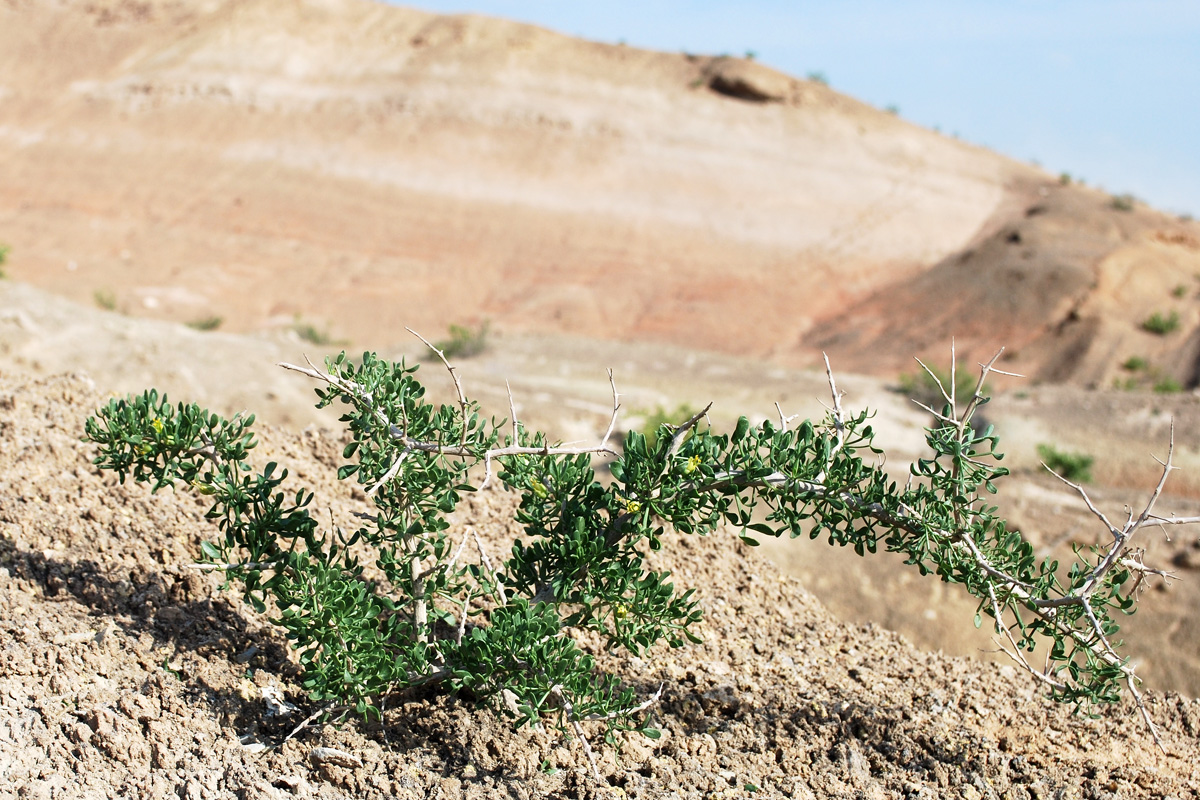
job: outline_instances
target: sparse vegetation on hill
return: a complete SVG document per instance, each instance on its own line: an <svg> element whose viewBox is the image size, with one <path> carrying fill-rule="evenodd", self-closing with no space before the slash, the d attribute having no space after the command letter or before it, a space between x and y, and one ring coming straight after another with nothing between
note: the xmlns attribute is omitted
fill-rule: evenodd
<svg viewBox="0 0 1200 800"><path fill-rule="evenodd" d="M290 328L301 340L320 347L337 346L347 344L344 340L336 338L327 329L319 328L313 323L297 319Z"/></svg>
<svg viewBox="0 0 1200 800"><path fill-rule="evenodd" d="M432 357L444 356L446 358L469 358L483 353L488 347L489 322L485 321L473 329L469 327L455 324L448 326L449 338L435 342L433 346L427 348L427 356Z"/></svg>
<svg viewBox="0 0 1200 800"><path fill-rule="evenodd" d="M1121 194L1112 197L1110 204L1113 209L1126 212L1134 210L1136 199L1130 194Z"/></svg>
<svg viewBox="0 0 1200 800"><path fill-rule="evenodd" d="M1149 367L1149 363L1144 357L1135 355L1128 358L1122 363L1122 368L1131 372L1140 372L1145 370Z"/></svg>
<svg viewBox="0 0 1200 800"><path fill-rule="evenodd" d="M1164 376L1155 381L1153 388L1154 392L1160 394L1173 394L1183 391L1183 386L1177 379L1172 376Z"/></svg>
<svg viewBox="0 0 1200 800"><path fill-rule="evenodd" d="M1178 330L1180 323L1180 317L1177 311L1172 311L1167 314L1157 311L1141 323L1142 330L1161 336L1165 336Z"/></svg>
<svg viewBox="0 0 1200 800"><path fill-rule="evenodd" d="M1066 480L1078 483L1090 483L1092 479L1091 468L1094 463L1094 457L1086 454L1080 453L1061 451L1053 445L1044 443L1037 446L1037 452L1043 463L1048 469Z"/></svg>
<svg viewBox="0 0 1200 800"><path fill-rule="evenodd" d="M117 311L117 297L113 291L106 289L96 289L93 294L93 299L96 305L100 308L107 311Z"/></svg>
<svg viewBox="0 0 1200 800"><path fill-rule="evenodd" d="M204 332L218 329L223 322L223 317L216 315L205 317L187 322L187 326L195 330Z"/></svg>

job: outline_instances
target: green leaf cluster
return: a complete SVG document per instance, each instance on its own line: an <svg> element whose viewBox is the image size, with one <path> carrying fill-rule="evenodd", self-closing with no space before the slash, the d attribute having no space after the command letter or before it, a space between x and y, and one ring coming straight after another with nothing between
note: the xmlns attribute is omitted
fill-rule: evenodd
<svg viewBox="0 0 1200 800"><path fill-rule="evenodd" d="M474 329L453 323L448 328L449 338L436 342L432 347L428 348L427 356L436 356L439 350L442 356L448 359L455 358L469 358L483 353L488 348L488 336L490 329L490 324L487 320Z"/></svg>
<svg viewBox="0 0 1200 800"><path fill-rule="evenodd" d="M1063 478L1076 483L1088 483L1092 481L1091 469L1094 463L1094 457L1087 454L1060 450L1052 444L1041 443L1037 447L1037 451L1044 464L1052 471Z"/></svg>

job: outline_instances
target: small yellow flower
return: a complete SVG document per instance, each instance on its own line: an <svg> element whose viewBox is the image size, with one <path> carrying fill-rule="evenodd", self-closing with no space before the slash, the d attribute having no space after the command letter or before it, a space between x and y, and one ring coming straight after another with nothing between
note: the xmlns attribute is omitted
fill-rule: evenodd
<svg viewBox="0 0 1200 800"><path fill-rule="evenodd" d="M199 494L206 495L212 495L216 493L216 488L209 484L201 482L200 480L193 480L192 485Z"/></svg>
<svg viewBox="0 0 1200 800"><path fill-rule="evenodd" d="M542 482L536 479L532 479L530 482L530 487L536 496L543 499L547 498L549 494L548 490Z"/></svg>
<svg viewBox="0 0 1200 800"><path fill-rule="evenodd" d="M629 514L637 514L641 509L641 504L635 500L625 500L625 511Z"/></svg>
<svg viewBox="0 0 1200 800"><path fill-rule="evenodd" d="M154 432L161 434L164 427L162 422L158 419L154 419L151 423L151 427L156 431Z"/></svg>
<svg viewBox="0 0 1200 800"><path fill-rule="evenodd" d="M628 613L628 607L622 603L617 603L614 608L614 613L617 619L622 619L626 617Z"/></svg>
<svg viewBox="0 0 1200 800"><path fill-rule="evenodd" d="M683 470L685 474L692 474L698 469L701 463L701 457L694 455L689 458L684 466Z"/></svg>

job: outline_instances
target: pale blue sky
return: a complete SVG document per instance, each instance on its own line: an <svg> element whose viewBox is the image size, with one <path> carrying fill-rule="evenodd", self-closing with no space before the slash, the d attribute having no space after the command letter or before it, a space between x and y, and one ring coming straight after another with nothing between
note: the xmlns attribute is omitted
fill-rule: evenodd
<svg viewBox="0 0 1200 800"><path fill-rule="evenodd" d="M1027 161L1035 160L1054 173L1065 171L1115 193L1131 193L1167 211L1200 215L1200 0L914 0L850 0L815 2L800 0L654 0L591 2L572 0L423 0L403 3L433 11L480 13L525 21L584 38L669 51L742 54L753 50L760 61L800 77L816 70L826 75L832 87L882 108L894 104L907 119Z"/></svg>

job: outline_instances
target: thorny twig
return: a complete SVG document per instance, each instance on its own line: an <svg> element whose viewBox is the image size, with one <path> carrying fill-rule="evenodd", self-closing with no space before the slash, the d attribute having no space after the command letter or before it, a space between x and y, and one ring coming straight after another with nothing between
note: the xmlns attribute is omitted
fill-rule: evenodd
<svg viewBox="0 0 1200 800"><path fill-rule="evenodd" d="M417 332L406 326L406 330L424 343L442 362L448 371L453 381L456 391L463 420L462 437L460 441L460 448L465 446L467 429L466 423L469 404L465 395L456 369L449 361L442 350L438 348Z"/></svg>
<svg viewBox="0 0 1200 800"><path fill-rule="evenodd" d="M612 419L603 439L597 445L576 447L552 447L548 445L537 447L522 446L515 444L504 447L493 448L480 453L473 452L462 446L450 447L440 443L420 441L409 437L405 428L393 424L377 406L373 397L357 383L319 370L306 358L309 368L281 362L278 366L304 374L333 386L362 403L389 431L392 438L400 443L406 451L414 451L466 458L480 458L484 461L485 475L481 488L489 484L493 473L492 462L498 458L514 455L534 455L549 456L595 454L617 455L607 444L619 410L618 393L613 382L614 407Z"/></svg>

